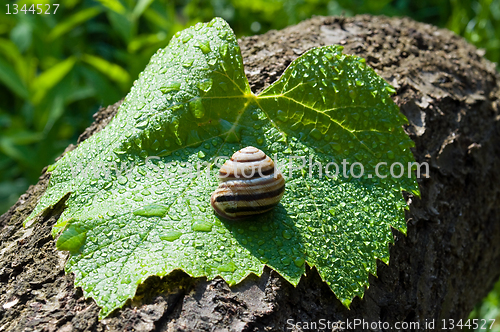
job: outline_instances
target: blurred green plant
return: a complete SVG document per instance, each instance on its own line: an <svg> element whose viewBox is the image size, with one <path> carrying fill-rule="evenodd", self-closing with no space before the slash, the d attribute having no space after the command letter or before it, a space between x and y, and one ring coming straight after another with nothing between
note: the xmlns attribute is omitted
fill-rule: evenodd
<svg viewBox="0 0 500 332"><path fill-rule="evenodd" d="M411 16L417 20L447 27L484 49L489 60L500 61L500 0L423 0L415 3L405 0L356 1L344 0L257 0L251 1L229 0L178 0L174 1L162 0L61 0L56 14L38 15L30 13L7 14L7 7L0 8L0 120L0 213L4 213L31 184L35 183L43 167L52 163L68 144L75 142L78 136L92 121L91 115L100 107L115 103L127 93L133 81L157 49L166 45L174 33L199 21L208 21L215 16L221 16L229 22L238 36L262 33L270 29L280 29L315 15L351 15L362 13ZM15 2L20 9L25 5L29 8L35 1L9 1L10 7ZM37 4L54 2L46 0L39 0Z"/></svg>
<svg viewBox="0 0 500 332"><path fill-rule="evenodd" d="M473 331L500 332L500 280L498 280L493 289L482 302L477 305L476 306L470 315L469 319L476 319L480 320L483 319L487 320L487 330L483 330L477 329ZM492 323L491 319L496 319L491 329L490 328Z"/></svg>

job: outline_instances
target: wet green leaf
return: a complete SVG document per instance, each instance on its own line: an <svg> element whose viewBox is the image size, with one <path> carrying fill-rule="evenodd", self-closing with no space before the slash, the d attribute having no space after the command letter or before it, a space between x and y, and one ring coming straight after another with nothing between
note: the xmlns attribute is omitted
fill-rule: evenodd
<svg viewBox="0 0 500 332"><path fill-rule="evenodd" d="M38 214L70 192L66 209L52 231L55 236L65 229L58 241L59 249L73 251L65 269L76 274L75 285L82 287L86 297L93 297L102 310L101 317L120 307L133 296L138 285L151 275L163 276L176 269L182 269L191 276L213 278L220 276L232 286L252 273L260 276L266 264L295 286L305 271L305 265L316 266L320 274L340 300L348 306L354 295L362 296L370 274L376 274L376 258L388 263L393 227L405 232L403 190L419 194L415 177L381 178L371 177L378 162L399 162L405 165L413 160L410 150L412 143L401 128L406 120L389 96L394 90L358 57L342 54L341 46L327 46L311 50L292 63L279 80L256 97L250 90L237 41L229 26L221 19L214 19L210 23L197 25L176 35L166 48L156 53L127 96L118 113L108 126L85 141L51 167L52 174L48 190L26 222L29 226ZM277 160L287 180L285 194L280 204L271 212L245 221L230 222L215 216L210 205L210 195L218 185L216 157L230 155L249 144L258 147ZM342 175L326 177L324 167L333 161L340 165L344 159L351 165L357 162L363 164L365 175L358 178L360 165L346 169L346 178ZM311 163L301 170L303 162Z"/></svg>

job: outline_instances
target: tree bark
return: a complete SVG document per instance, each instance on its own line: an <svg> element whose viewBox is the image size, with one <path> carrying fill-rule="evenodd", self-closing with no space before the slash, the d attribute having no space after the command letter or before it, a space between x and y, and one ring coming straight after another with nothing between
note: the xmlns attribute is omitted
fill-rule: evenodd
<svg viewBox="0 0 500 332"><path fill-rule="evenodd" d="M369 65L397 89L394 99L409 120L405 129L415 143L414 154L417 162L428 162L430 166L429 178L418 179L422 198L406 195L410 208L406 215L409 232L406 236L393 229L395 244L390 247L390 265L378 262L378 277L370 276L370 286L363 299L355 298L349 310L342 306L314 269L308 270L296 289L268 268L260 279L254 275L231 289L223 280L192 279L179 270L164 278L152 277L140 286L135 299L103 321L96 319L99 309L92 299L83 299L81 290L73 288L74 275L64 275L67 253L56 251L50 230L64 207L64 202L47 212L33 228L23 229L22 222L28 216L47 187L49 176L43 175L0 220L0 331L214 331L291 331L318 330L311 324L353 321L357 318L369 323L419 322L421 330L429 330L433 319L437 330L444 319L466 319L475 304L485 296L500 275L500 145L499 76L493 64L482 58L482 53L451 32L404 18L358 16L353 18L316 17L280 31L271 31L263 35L244 38L240 40L247 75L253 90L258 92L277 79L292 61L311 47L332 44L345 45L344 53L364 57ZM79 143L104 127L118 110L120 102L96 112L95 121L80 137ZM378 331L385 328L371 324L371 330ZM419 330L415 326L406 330Z"/></svg>

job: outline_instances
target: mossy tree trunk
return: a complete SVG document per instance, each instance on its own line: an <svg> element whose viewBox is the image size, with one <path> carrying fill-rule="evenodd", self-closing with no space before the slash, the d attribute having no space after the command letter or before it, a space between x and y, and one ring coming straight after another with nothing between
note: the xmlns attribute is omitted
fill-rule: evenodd
<svg viewBox="0 0 500 332"><path fill-rule="evenodd" d="M370 286L363 299L355 298L349 311L342 306L314 270L309 270L296 289L267 268L262 278L250 277L236 287L230 288L221 280L192 279L179 271L165 278L150 278L141 286L133 302L103 321L96 319L99 309L91 299L85 300L80 289L73 288L73 275L65 275L63 268L68 255L56 250L50 234L51 227L64 207L63 203L46 213L33 228L23 229L22 223L32 210L48 184L49 176L42 175L38 184L30 188L8 212L0 217L0 331L92 331L117 330L153 331L176 330L195 331L202 330L259 331L306 330L304 323L363 319L367 322L419 322L422 330L425 323L434 320L437 329L442 319L465 319L476 302L485 296L500 274L500 147L499 76L493 64L483 59L480 52L452 33L406 19L359 16L352 18L314 18L283 30L241 39L240 43L248 77L254 91L258 92L278 78L290 62L311 47L332 44L345 45L344 53L362 56L383 77L398 89L394 99L410 122L405 129L417 146L413 150L417 161L430 163L429 177L418 180L423 197L406 196L411 209L406 214L408 236L393 231L395 243L390 250L390 264L378 263L378 277L370 276ZM93 123L79 139L84 140L107 124L118 110L119 103L98 111Z"/></svg>

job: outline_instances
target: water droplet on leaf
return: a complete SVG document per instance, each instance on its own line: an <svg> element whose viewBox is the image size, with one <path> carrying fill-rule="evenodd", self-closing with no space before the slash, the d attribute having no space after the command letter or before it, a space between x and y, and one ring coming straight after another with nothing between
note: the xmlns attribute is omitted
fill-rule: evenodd
<svg viewBox="0 0 500 332"><path fill-rule="evenodd" d="M205 115L205 111L203 106L201 98L197 98L195 99L189 103L189 105L191 112L195 118L201 118Z"/></svg>
<svg viewBox="0 0 500 332"><path fill-rule="evenodd" d="M160 89L160 90L163 94L167 93L171 91L176 91L180 90L181 86L181 83L176 81L163 85Z"/></svg>
<svg viewBox="0 0 500 332"><path fill-rule="evenodd" d="M187 32L185 33L184 33L181 39L183 43L186 43L193 38L193 35L191 33Z"/></svg>
<svg viewBox="0 0 500 332"><path fill-rule="evenodd" d="M156 204L151 204L149 205L143 206L143 207L139 209L134 211L133 214L135 215L147 217L164 217L169 209L165 206Z"/></svg>
<svg viewBox="0 0 500 332"><path fill-rule="evenodd" d="M206 93L207 92L211 89L213 82L214 81L210 78L206 79L205 79L199 82L197 85L199 89Z"/></svg>
<svg viewBox="0 0 500 332"><path fill-rule="evenodd" d="M182 232L178 231L169 231L164 233L159 236L161 240L169 241L173 241L179 238L182 234Z"/></svg>
<svg viewBox="0 0 500 332"><path fill-rule="evenodd" d="M195 46L197 47L204 53L202 54L206 54L210 52L211 52L210 43L207 39L206 41L198 41L198 44Z"/></svg>
<svg viewBox="0 0 500 332"><path fill-rule="evenodd" d="M305 261L306 260L302 258L298 258L293 261L296 266L300 268L301 267L304 265Z"/></svg>
<svg viewBox="0 0 500 332"><path fill-rule="evenodd" d="M182 66L186 68L190 68L192 65L194 61L195 60L191 58L190 60L189 58L185 60L182 64Z"/></svg>
<svg viewBox="0 0 500 332"><path fill-rule="evenodd" d="M277 113L277 119L283 122L285 122L289 120L288 116L286 111L280 110L278 110Z"/></svg>

